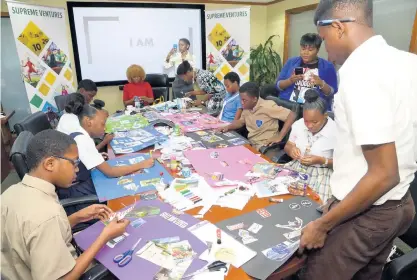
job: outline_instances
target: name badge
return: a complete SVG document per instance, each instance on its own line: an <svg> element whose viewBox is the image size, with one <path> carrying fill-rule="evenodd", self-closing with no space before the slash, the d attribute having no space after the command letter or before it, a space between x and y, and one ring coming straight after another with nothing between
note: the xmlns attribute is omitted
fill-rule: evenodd
<svg viewBox="0 0 417 280"><path fill-rule="evenodd" d="M263 122L262 120L256 120L256 124L258 128L262 126Z"/></svg>

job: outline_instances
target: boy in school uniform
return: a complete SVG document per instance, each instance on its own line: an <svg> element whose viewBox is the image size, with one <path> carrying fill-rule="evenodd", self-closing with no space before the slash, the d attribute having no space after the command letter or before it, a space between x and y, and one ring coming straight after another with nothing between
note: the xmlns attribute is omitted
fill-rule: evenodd
<svg viewBox="0 0 417 280"><path fill-rule="evenodd" d="M235 120L239 120L243 111L241 101L239 94L240 78L238 74L234 72L230 72L224 76L224 84L226 88L227 92L223 102L222 109L219 115L219 119L223 121L230 122L230 123Z"/></svg>
<svg viewBox="0 0 417 280"><path fill-rule="evenodd" d="M112 212L107 206L99 204L92 205L68 217L57 198L56 188L68 188L75 177L79 161L76 143L71 137L54 130L45 130L35 135L29 144L27 150L29 172L20 183L12 186L2 194L1 216L2 223L1 230L1 260L2 276L6 279L78 279L87 269L100 249L110 240L124 233L129 221L115 219L106 226L93 244L78 257L71 243L72 237L71 228L78 223L96 219L107 220Z"/></svg>
<svg viewBox="0 0 417 280"><path fill-rule="evenodd" d="M246 126L248 132L248 139L255 148L259 150L261 147L269 144L271 139L273 138L275 142L281 141L289 131L296 118L295 113L278 105L273 101L260 98L260 90L256 83L248 82L240 86L239 93L242 102L243 112L241 118L237 120L235 120L229 125L220 129L220 131L225 132L238 129ZM285 122L283 128L279 131L278 119Z"/></svg>

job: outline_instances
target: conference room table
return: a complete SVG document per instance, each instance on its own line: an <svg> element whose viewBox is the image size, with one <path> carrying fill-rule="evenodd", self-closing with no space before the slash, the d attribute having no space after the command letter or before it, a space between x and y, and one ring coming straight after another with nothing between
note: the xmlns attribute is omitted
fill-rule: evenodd
<svg viewBox="0 0 417 280"><path fill-rule="evenodd" d="M216 205L211 207L210 211L205 214L203 219L215 224L221 221L231 218L272 205L274 203L269 202L269 198L259 198L255 196L246 204L243 210L239 210L221 207ZM307 258L305 255L300 257L295 255L286 262L286 263L267 278L269 280L275 280L284 279L294 274L304 266ZM113 211L117 211L125 207L125 205L129 205L140 199L140 194L132 196L128 196L108 201L108 205ZM242 268L231 268L225 280L252 280L253 278L246 274ZM309 187L307 191L307 196L313 200L321 204L322 203L318 195ZM109 160L124 155L115 155L110 145L108 145L108 152ZM202 206L186 211L186 213L190 215L197 215ZM282 195L278 196L275 196L275 198L289 199L295 197L291 195ZM249 145L245 145L245 147L254 153L259 155L259 152ZM174 172L172 172L164 163L164 166L167 170L174 178L179 176ZM148 153L152 148L148 148L132 154ZM161 152L156 151L151 154L155 159L159 157ZM261 157L270 162L271 162L268 158L261 154Z"/></svg>

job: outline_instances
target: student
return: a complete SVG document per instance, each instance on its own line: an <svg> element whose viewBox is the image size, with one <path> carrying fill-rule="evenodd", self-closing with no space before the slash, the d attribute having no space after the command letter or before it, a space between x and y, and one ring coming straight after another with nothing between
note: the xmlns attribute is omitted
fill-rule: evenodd
<svg viewBox="0 0 417 280"><path fill-rule="evenodd" d="M239 93L240 78L238 74L234 72L230 72L224 76L224 84L226 88L227 92L225 97L223 103L222 109L218 117L223 121L229 122L240 119L242 112L243 111Z"/></svg>
<svg viewBox="0 0 417 280"><path fill-rule="evenodd" d="M334 170L330 183L333 196L325 206L323 215L305 226L302 232L300 244L300 253L305 249L313 249L309 254L304 279L381 279L383 269L395 238L405 233L415 217L415 208L409 189L417 168L417 164L413 152L416 137L413 133L413 123L416 124L416 107L417 89L415 81L417 70L417 56L389 46L382 36L376 34L372 27L373 9L372 0L351 0L325 1L321 0L313 18L324 41L331 60L342 66L340 70L340 87L335 99L334 106L338 131L334 154ZM387 61L392 69L402 70L386 72Z"/></svg>
<svg viewBox="0 0 417 280"><path fill-rule="evenodd" d="M92 80L88 79L84 79L79 82L77 91L82 94L85 98L85 100L86 104L90 104L95 96L96 96L98 90L96 85Z"/></svg>
<svg viewBox="0 0 417 280"><path fill-rule="evenodd" d="M69 135L70 134L80 129L80 125L79 121L78 116L72 113L72 109L76 104L80 104L76 106L84 106L86 102L84 96L79 93L73 93L68 95L67 102L65 106L65 112L60 118L56 129L59 131ZM114 134L106 134L103 139L96 147L99 151L103 149L114 138ZM107 110L102 109L105 105L104 101L98 100L94 100L93 107L100 110L105 110L103 111L107 120L108 114Z"/></svg>
<svg viewBox="0 0 417 280"><path fill-rule="evenodd" d="M146 75L144 69L140 66L134 64L127 68L126 74L129 84L124 85L123 92L123 101L125 106L130 105L135 105L135 97L139 98L139 100L143 101L146 106L154 102L154 97L152 89L149 83L145 81Z"/></svg>
<svg viewBox="0 0 417 280"><path fill-rule="evenodd" d="M309 175L308 182L307 182L320 197L324 203L331 197L330 182L330 176L332 175L333 155L333 151L336 140L336 136L337 130L335 122L327 115L327 104L319 95L317 91L313 89L309 89L305 94L305 103L303 107L303 118L295 122L292 126L290 137L284 148L285 152L294 160L284 165L289 168L295 170L305 169L305 173Z"/></svg>
<svg viewBox="0 0 417 280"><path fill-rule="evenodd" d="M167 69L172 68L170 67L175 67L175 71L176 71L178 67L182 62L187 61L188 61L193 68L195 65L195 56L191 54L189 50L190 46L190 42L189 40L185 38L181 38L179 41L178 46L178 50L174 48L171 49L171 50L168 54L164 63L164 67Z"/></svg>
<svg viewBox="0 0 417 280"><path fill-rule="evenodd" d="M332 63L324 59L318 57L318 53L322 44L322 40L318 34L308 33L301 37L300 44L300 56L291 58L287 61L279 75L277 82L276 87L279 92L279 98L300 103L304 103L304 95L307 90L313 88L319 89L320 97L324 99L328 105L327 110L331 111L333 96L337 91L337 78L336 71ZM300 66L303 70L303 74L296 74L295 69Z"/></svg>
<svg viewBox="0 0 417 280"><path fill-rule="evenodd" d="M85 195L96 194L95 188L91 178L90 171L94 168L96 168L109 177L118 177L130 174L144 168L152 167L154 163L153 159L149 159L132 165L124 166L111 166L106 162L104 160L102 155L96 150L93 138L101 137L104 133L106 113L105 111L97 109L87 104L83 105L79 103L75 103L66 108L69 112L77 116L81 127L76 130L68 134L75 139L78 148L80 160L79 172L77 172L77 178L72 187L68 189L62 189L58 191L60 199L75 197L80 197Z"/></svg>
<svg viewBox="0 0 417 280"><path fill-rule="evenodd" d="M220 129L220 131L225 132L241 128L246 125L246 127L249 133L248 138L252 145L257 149L270 143L272 138L277 142L281 141L290 129L296 118L295 114L291 111L285 108L279 106L273 101L260 98L259 93L259 87L254 82L247 82L240 87L239 92L243 109L242 118L235 120L229 125ZM285 123L281 131L279 131L278 120L285 121Z"/></svg>
<svg viewBox="0 0 417 280"><path fill-rule="evenodd" d="M2 241L1 260L2 276L6 279L79 279L93 261L100 249L110 240L124 233L129 223L127 219L119 221L115 219L107 225L90 247L79 257L71 243L72 239L71 228L80 223L95 219L107 220L112 212L107 206L100 204L92 205L67 217L63 208L60 204L56 192L56 188L61 189L69 188L77 170L78 154L76 143L72 138L60 132L53 130L45 130L35 135L27 147L27 158L29 171L21 182L10 187L2 194L1 213L2 224L1 231Z"/></svg>
<svg viewBox="0 0 417 280"><path fill-rule="evenodd" d="M177 74L172 84L172 91L174 99L179 98L183 98L187 96L194 100L196 100L196 94L191 94L194 90L193 79L194 81L194 73L191 64L187 61L182 62L177 68L176 73Z"/></svg>

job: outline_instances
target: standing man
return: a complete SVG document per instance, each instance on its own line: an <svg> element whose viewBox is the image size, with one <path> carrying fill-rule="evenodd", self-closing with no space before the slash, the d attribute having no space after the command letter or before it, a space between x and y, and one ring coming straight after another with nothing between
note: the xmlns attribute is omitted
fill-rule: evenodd
<svg viewBox="0 0 417 280"><path fill-rule="evenodd" d="M330 59L341 65L339 93L335 96L334 109L338 128L337 141L334 152L334 171L330 184L334 197L328 201L322 217L308 224L301 233L300 251L307 249L319 249L310 252L304 279L381 279L382 270L393 244L393 239L407 231L415 215L415 208L409 192L409 186L413 179L417 167L415 155L415 136L412 124L416 122L417 86L413 80L417 71L417 56L399 50L389 46L381 36L375 35L372 25L373 11L372 0L321 0L316 11L314 22L318 25L319 34L325 42ZM392 69L401 69L401 71L391 71L387 75L387 64Z"/></svg>

